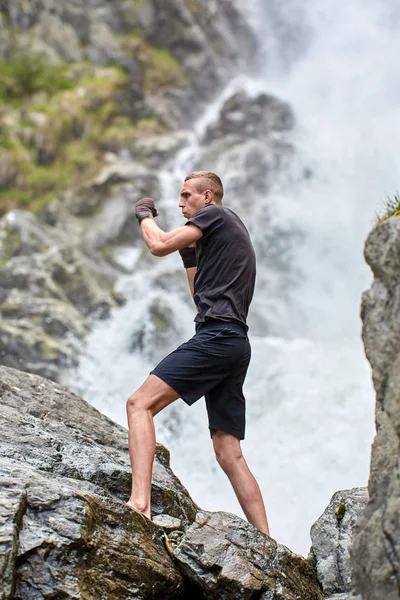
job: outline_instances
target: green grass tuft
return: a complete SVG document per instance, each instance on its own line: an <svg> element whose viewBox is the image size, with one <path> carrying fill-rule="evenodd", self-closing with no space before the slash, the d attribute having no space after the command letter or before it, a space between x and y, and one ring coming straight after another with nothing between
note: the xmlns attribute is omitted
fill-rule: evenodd
<svg viewBox="0 0 400 600"><path fill-rule="evenodd" d="M52 65L43 55L36 53L29 54L15 51L7 61L0 61L0 70L1 74L0 83L0 95L3 99L11 101L31 96L38 92L45 92L53 94L61 90L69 89L74 87L74 83L66 76L66 66L62 65Z"/></svg>
<svg viewBox="0 0 400 600"><path fill-rule="evenodd" d="M384 204L383 208L383 212L381 215L377 214L377 218L378 222L384 221L394 216L400 216L400 195L397 191L392 197L388 196Z"/></svg>

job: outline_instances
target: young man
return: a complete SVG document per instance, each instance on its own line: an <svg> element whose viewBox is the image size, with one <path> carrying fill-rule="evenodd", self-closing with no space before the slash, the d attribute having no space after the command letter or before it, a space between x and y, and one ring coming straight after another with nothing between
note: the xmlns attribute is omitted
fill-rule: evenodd
<svg viewBox="0 0 400 600"><path fill-rule="evenodd" d="M223 188L220 178L212 172L198 171L187 176L181 189L179 205L187 222L184 226L166 233L158 227L154 219L158 214L152 199L145 198L136 202L136 213L144 240L153 255L161 257L176 251L180 251L187 273L188 281L197 309L195 335L157 365L143 384L128 400L129 447L132 470L132 490L128 505L150 517L150 501L152 470L156 442L153 417L165 407L181 397L189 406L205 395L211 437L217 460L229 478L246 518L261 531L269 535L267 519L260 489L242 454L240 440L244 439L245 421L245 401L242 390L251 354L247 331L246 318L254 290L255 276L255 255L247 230L234 212L222 206Z"/></svg>

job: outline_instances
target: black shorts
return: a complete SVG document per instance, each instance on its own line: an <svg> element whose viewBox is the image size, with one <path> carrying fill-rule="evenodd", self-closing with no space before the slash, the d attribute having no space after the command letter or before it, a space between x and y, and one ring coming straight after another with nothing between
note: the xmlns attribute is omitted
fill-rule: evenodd
<svg viewBox="0 0 400 600"><path fill-rule="evenodd" d="M209 320L198 325L196 333L189 341L183 344L161 361L151 373L157 376L174 389L187 404L191 405L201 397L205 396L211 435L218 429L244 440L245 426L245 400L242 389L250 360L251 350L245 327L239 323Z"/></svg>

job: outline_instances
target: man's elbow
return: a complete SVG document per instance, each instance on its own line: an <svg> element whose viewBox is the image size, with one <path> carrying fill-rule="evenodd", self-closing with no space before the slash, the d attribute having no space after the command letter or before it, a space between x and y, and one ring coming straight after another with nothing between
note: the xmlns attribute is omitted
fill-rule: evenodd
<svg viewBox="0 0 400 600"><path fill-rule="evenodd" d="M150 251L154 256L161 257L165 256L170 253L163 243L154 243L149 246Z"/></svg>

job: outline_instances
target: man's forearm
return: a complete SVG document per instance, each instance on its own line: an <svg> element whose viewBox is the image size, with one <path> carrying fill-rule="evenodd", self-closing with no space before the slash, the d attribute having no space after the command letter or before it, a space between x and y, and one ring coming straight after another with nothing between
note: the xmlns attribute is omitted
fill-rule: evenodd
<svg viewBox="0 0 400 600"><path fill-rule="evenodd" d="M165 233L157 224L153 218L150 217L143 220L140 225L141 231L144 241L149 249L153 253L154 249L163 241L163 235Z"/></svg>
<svg viewBox="0 0 400 600"><path fill-rule="evenodd" d="M158 256L165 256L177 250L184 248L193 243L201 237L202 233L200 229L193 225L180 227L169 232L163 231L155 222L151 217L142 220L140 224L143 239L153 255Z"/></svg>

